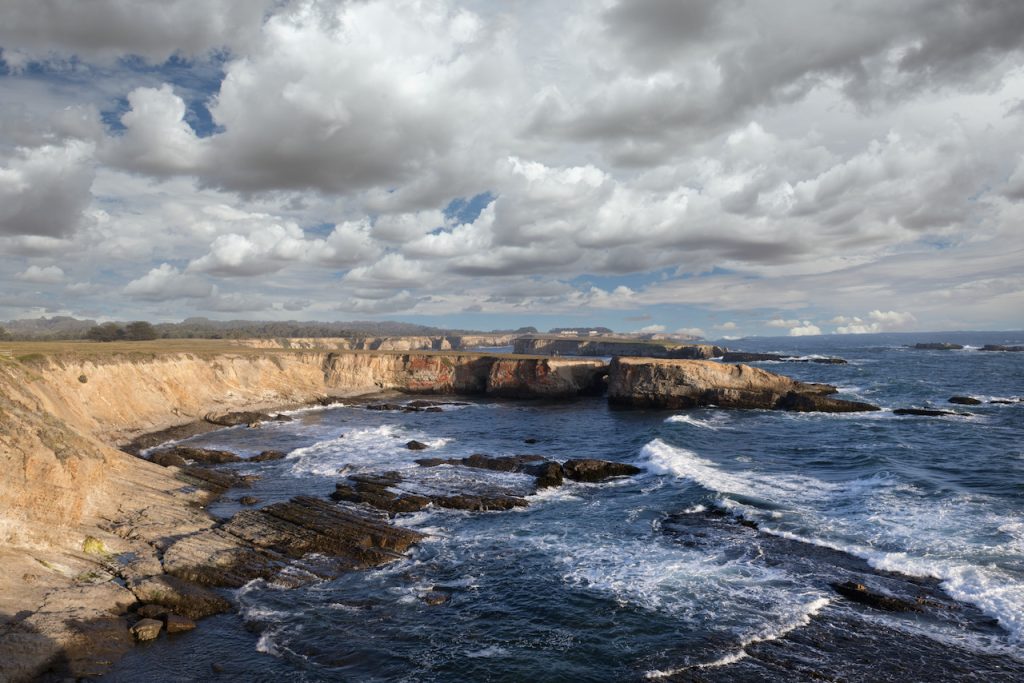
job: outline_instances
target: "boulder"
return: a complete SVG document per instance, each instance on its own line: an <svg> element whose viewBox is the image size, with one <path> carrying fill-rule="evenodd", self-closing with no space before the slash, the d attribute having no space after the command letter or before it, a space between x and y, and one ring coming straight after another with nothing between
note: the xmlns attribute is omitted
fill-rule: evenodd
<svg viewBox="0 0 1024 683"><path fill-rule="evenodd" d="M565 476L575 481L592 483L599 482L615 477L624 476L631 476L643 472L640 468L629 464L593 459L573 459L565 462L562 467Z"/></svg>
<svg viewBox="0 0 1024 683"><path fill-rule="evenodd" d="M541 464L529 466L526 471L535 476L536 480L535 484L537 489L561 486L563 484L565 475L563 466L555 462L546 462Z"/></svg>
<svg viewBox="0 0 1024 683"><path fill-rule="evenodd" d="M406 448L410 450L424 450L428 449L428 445L416 440L411 440L405 444Z"/></svg>
<svg viewBox="0 0 1024 683"><path fill-rule="evenodd" d="M929 343L918 343L914 345L913 349L924 350L963 350L963 345L951 343L939 342L931 342Z"/></svg>
<svg viewBox="0 0 1024 683"><path fill-rule="evenodd" d="M155 619L144 618L131 627L130 631L137 641L146 641L156 639L163 627L163 622Z"/></svg>
<svg viewBox="0 0 1024 683"><path fill-rule="evenodd" d="M260 501L260 499L254 496L246 495L239 498L238 501L241 505L250 506L257 505Z"/></svg>
<svg viewBox="0 0 1024 683"><path fill-rule="evenodd" d="M978 399L972 397L966 396L954 396L948 399L948 403L963 405L978 405L982 403L982 401Z"/></svg>
<svg viewBox="0 0 1024 683"><path fill-rule="evenodd" d="M833 413L856 412L879 411L879 407L863 402L836 399L826 395L795 392L789 392L777 400L774 408L788 411L801 412L828 412Z"/></svg>
<svg viewBox="0 0 1024 683"><path fill-rule="evenodd" d="M434 590L428 592L421 597L421 600L428 605L435 606L447 603L451 597L448 593Z"/></svg>
<svg viewBox="0 0 1024 683"><path fill-rule="evenodd" d="M983 351L998 352L1024 352L1024 346L1013 346L993 344L989 344L984 346L979 350Z"/></svg>
<svg viewBox="0 0 1024 683"><path fill-rule="evenodd" d="M136 610L136 614L141 618L146 619L159 619L166 615L168 611L167 608L161 605L153 604L147 604L141 606Z"/></svg>
<svg viewBox="0 0 1024 683"><path fill-rule="evenodd" d="M188 631L196 628L195 622L190 619L174 613L165 613L164 618L165 626L168 634Z"/></svg>

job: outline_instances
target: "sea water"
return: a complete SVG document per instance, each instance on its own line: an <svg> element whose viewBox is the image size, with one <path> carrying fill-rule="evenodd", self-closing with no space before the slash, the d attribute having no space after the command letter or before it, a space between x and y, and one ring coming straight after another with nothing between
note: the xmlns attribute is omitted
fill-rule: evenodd
<svg viewBox="0 0 1024 683"><path fill-rule="evenodd" d="M138 647L113 669L107 680L472 681L773 680L1024 680L1024 403L1014 401L1024 396L1024 353L981 352L983 343L1024 343L1020 334L962 333L937 338L970 345L962 351L922 351L904 345L934 338L876 335L735 341L737 350L846 358L847 365L763 361L755 365L802 380L838 385L841 397L879 404L879 413L803 414L750 410L614 410L600 397L560 403L478 400L432 412L375 412L361 404L296 412L292 422L226 429L191 439L187 443L253 455L269 448L289 452L286 460L225 466L261 477L247 493L270 505L298 494L326 496L347 473L420 470L415 458L535 453L558 461L589 456L642 466L643 474L599 484L571 483L529 497L530 507L506 512L425 511L396 517L396 522L429 535L400 562L295 589L260 580L230 592L239 612L204 620L197 630ZM922 606L920 610L889 612L850 602L831 587L846 580ZM466 476L489 478L496 486L530 488L526 475L473 472L444 465L431 471L426 485L457 488ZM963 413L938 418L893 415L899 407L935 407ZM240 509L233 491L209 509L224 518ZM951 395L971 395L986 402L976 406L949 405ZM445 604L429 605L421 598L435 590L451 596ZM412 452L404 446L412 438L428 445L427 451Z"/></svg>

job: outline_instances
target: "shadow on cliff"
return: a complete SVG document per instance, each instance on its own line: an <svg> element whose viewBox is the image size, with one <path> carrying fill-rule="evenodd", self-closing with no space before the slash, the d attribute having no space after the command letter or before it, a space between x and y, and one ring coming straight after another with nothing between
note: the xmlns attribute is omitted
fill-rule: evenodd
<svg viewBox="0 0 1024 683"><path fill-rule="evenodd" d="M62 638L57 638L56 634L43 632L45 627L36 627L26 621L34 613L25 611L14 614L0 613L0 681L15 683L31 681L49 683L98 677L106 673L110 666L134 646L125 617L113 616L90 620L69 620L52 622L54 629L60 629Z"/></svg>

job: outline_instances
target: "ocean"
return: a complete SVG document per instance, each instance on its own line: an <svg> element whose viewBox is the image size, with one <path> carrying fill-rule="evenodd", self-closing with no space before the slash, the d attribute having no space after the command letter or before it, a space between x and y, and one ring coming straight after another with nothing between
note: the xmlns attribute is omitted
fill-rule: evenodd
<svg viewBox="0 0 1024 683"><path fill-rule="evenodd" d="M1024 680L1024 401L1024 353L980 352L983 344L1024 344L1023 333L946 333L939 335L864 335L729 341L732 350L845 358L847 365L766 361L754 365L799 379L838 385L841 396L882 406L876 413L824 414L705 409L677 411L611 409L601 397L562 402L466 400L436 412L371 411L361 404L297 411L292 422L224 429L187 440L189 444L253 455L270 448L289 452L285 460L222 466L261 476L251 490L231 492L209 508L219 518L236 513L243 492L268 505L301 494L327 496L346 474L397 471L430 489L485 485L527 494L532 480L527 475L473 471L451 466L421 469L415 458L535 454L555 459L598 458L636 464L644 473L599 484L572 483L529 496L530 507L497 513L431 509L398 516L397 522L430 536L392 565L294 589L260 579L230 593L239 612L203 620L196 630L139 645L103 680L390 681L867 681ZM833 587L848 582L897 600L908 609L883 609L848 599ZM892 409L929 406L959 413L937 417L899 416ZM905 346L922 340L966 343L963 351L918 350ZM977 397L980 405L949 405L955 394ZM405 448L410 439L427 444L425 452ZM425 595L444 595L443 604L428 604Z"/></svg>

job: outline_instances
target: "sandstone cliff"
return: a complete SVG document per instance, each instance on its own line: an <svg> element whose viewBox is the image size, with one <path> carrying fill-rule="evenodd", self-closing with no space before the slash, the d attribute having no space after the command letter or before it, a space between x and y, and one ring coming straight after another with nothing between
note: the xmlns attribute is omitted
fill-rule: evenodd
<svg viewBox="0 0 1024 683"><path fill-rule="evenodd" d="M729 408L780 409L784 410L842 412L879 409L867 404L831 398L824 395L836 392L835 386L801 383L790 378L746 365L730 365L709 361L643 359L639 358L615 358L609 369L608 399L611 403L639 407L672 408L691 408L709 406Z"/></svg>
<svg viewBox="0 0 1024 683"><path fill-rule="evenodd" d="M384 337L351 337L240 339L231 343L247 348L268 349L290 349L335 351L354 350L405 351L428 350L463 350L480 347L496 347L511 346L517 335L508 334L494 335L482 334L476 335L420 336Z"/></svg>

